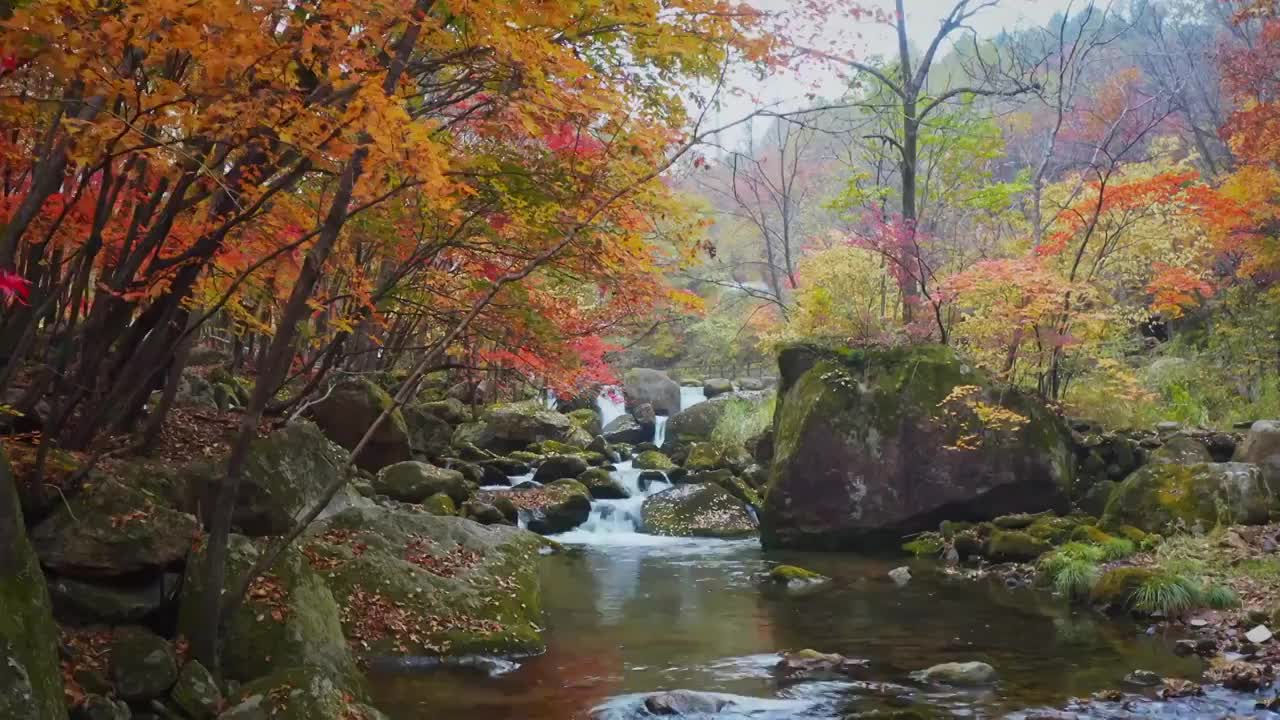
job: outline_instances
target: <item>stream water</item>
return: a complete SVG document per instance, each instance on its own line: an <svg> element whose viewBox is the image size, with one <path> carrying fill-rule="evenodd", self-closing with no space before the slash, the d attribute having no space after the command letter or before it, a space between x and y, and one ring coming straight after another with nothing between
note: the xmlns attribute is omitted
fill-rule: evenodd
<svg viewBox="0 0 1280 720"><path fill-rule="evenodd" d="M1124 686L1123 677L1137 668L1196 681L1203 670L1201 660L1176 657L1171 651L1174 638L1147 634L1134 624L1114 622L1086 610L1073 610L1047 594L1027 589L1009 589L1001 581L956 579L923 562L913 565L914 580L899 588L886 573L901 561L837 554L762 553L758 542L660 538L639 532L639 512L644 496L665 488L660 482L642 489L628 462L616 474L635 494L630 500L595 502L588 523L556 538L572 550L544 559L542 600L546 621L547 653L512 663L484 663L425 671L379 671L369 677L375 703L394 720L465 718L477 720L622 720L652 717L642 708L645 694L680 689L724 694L732 704L715 718L774 720L785 718L840 719L875 710L916 709L923 718L1171 718L1280 717L1254 708L1256 697L1217 690L1202 698L1157 702L1153 691ZM787 683L774 674L779 652L808 648L871 661L864 681ZM996 687L960 692L913 682L909 673L944 661L988 661L1001 675ZM798 564L833 578L823 590L797 595L761 587L757 577L778 563ZM1072 700L1117 687L1131 694L1124 702L1083 705Z"/></svg>

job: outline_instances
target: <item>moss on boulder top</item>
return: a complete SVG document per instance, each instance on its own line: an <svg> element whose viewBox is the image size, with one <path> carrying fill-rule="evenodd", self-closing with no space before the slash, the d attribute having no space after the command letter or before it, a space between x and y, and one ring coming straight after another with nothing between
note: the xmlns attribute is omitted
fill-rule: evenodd
<svg viewBox="0 0 1280 720"><path fill-rule="evenodd" d="M27 540L7 456L0 449L0 518L0 539L7 544L0 556L0 717L63 720L67 717L58 652L58 629L53 620L48 593L39 563Z"/></svg>
<svg viewBox="0 0 1280 720"><path fill-rule="evenodd" d="M387 409L393 406L392 397L382 388L365 378L353 378L337 383L324 399L309 408L309 414L326 436L347 450L353 450L378 417ZM394 463L409 460L411 455L411 445L407 423L401 410L396 408L379 427L356 460L358 466L372 472Z"/></svg>
<svg viewBox="0 0 1280 720"><path fill-rule="evenodd" d="M1207 530L1222 524L1258 524L1266 522L1275 499L1257 466L1240 463L1204 463L1193 465L1159 463L1145 466L1131 475L1114 490L1103 514L1103 528L1135 527L1145 532L1167 533L1173 530L1200 527Z"/></svg>
<svg viewBox="0 0 1280 720"><path fill-rule="evenodd" d="M705 483L677 486L647 498L642 507L642 522L647 531L656 535L691 537L742 537L757 533L757 524L747 505L718 485Z"/></svg>
<svg viewBox="0 0 1280 720"><path fill-rule="evenodd" d="M1104 606L1116 612L1132 610L1134 604L1135 594L1142 585L1155 576L1154 571L1146 568L1123 566L1107 570L1094 586L1090 594L1091 604Z"/></svg>
<svg viewBox="0 0 1280 720"><path fill-rule="evenodd" d="M764 546L821 549L861 549L898 544L902 536L931 529L948 518L989 519L1002 515L1066 509L1075 464L1066 423L1038 401L1011 390L998 388L946 347L929 345L888 348L847 348L796 343L780 353L781 380L774 423L774 459L761 523ZM1011 418L1009 423L982 422L979 408L988 416Z"/></svg>
<svg viewBox="0 0 1280 720"><path fill-rule="evenodd" d="M544 541L532 533L503 525L484 526L466 519L379 508L351 508L320 524L303 539L304 552L321 571L341 609L342 628L355 651L362 656L435 656L477 654L512 654L538 652L545 647L538 631L541 623L537 558Z"/></svg>
<svg viewBox="0 0 1280 720"><path fill-rule="evenodd" d="M986 557L995 562L1030 562L1053 548L1049 542L1037 538L1022 530L1009 530L995 529L987 540L986 549Z"/></svg>
<svg viewBox="0 0 1280 720"><path fill-rule="evenodd" d="M440 468L429 464L415 461L407 461L383 468L374 479L372 484L376 492L403 502L414 503L422 503L432 496L441 493L445 494L458 506L471 497L473 490L460 471Z"/></svg>

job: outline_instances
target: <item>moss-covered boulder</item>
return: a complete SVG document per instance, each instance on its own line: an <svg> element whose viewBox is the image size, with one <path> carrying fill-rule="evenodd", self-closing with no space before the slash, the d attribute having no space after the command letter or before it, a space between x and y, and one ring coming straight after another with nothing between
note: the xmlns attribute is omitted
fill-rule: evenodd
<svg viewBox="0 0 1280 720"><path fill-rule="evenodd" d="M603 425L601 413L594 408L589 408L573 410L568 413L568 416L573 425L585 431L593 437L600 434L603 429Z"/></svg>
<svg viewBox="0 0 1280 720"><path fill-rule="evenodd" d="M347 451L328 439L314 423L304 421L293 423L251 443L238 490L233 524L237 531L250 536L280 535L289 531L297 518L306 512L323 496L326 487L346 475L349 458ZM225 457L210 462L199 463L187 469L201 509L212 507L215 489L225 473L226 461ZM339 509L350 502L350 495L342 491L332 502L331 508Z"/></svg>
<svg viewBox="0 0 1280 720"><path fill-rule="evenodd" d="M1073 474L1073 456L1065 423L1042 403L1011 390L997 389L983 375L960 360L950 348L932 345L858 350L801 344L785 347L780 356L781 379L774 431L775 456L762 519L762 541L767 548L858 549L897 544L902 536L934 528L943 519L982 520L1016 512L1065 511Z"/></svg>
<svg viewBox="0 0 1280 720"><path fill-rule="evenodd" d="M586 522L590 516L591 495L588 489L582 483L572 479L559 479L533 492L532 497L535 502L530 511L527 525L530 531L545 535L557 534L571 530ZM521 496L512 496L513 501Z"/></svg>
<svg viewBox="0 0 1280 720"><path fill-rule="evenodd" d="M456 470L440 468L426 463L415 461L407 461L383 468L374 479L372 483L376 492L403 502L420 503L437 494L447 495L458 506L469 499L472 493L472 488L462 473Z"/></svg>
<svg viewBox="0 0 1280 720"><path fill-rule="evenodd" d="M1140 587L1155 575L1154 571L1144 568L1123 566L1110 569L1103 573L1094 586L1090 594L1090 602L1095 605L1103 606L1117 612L1129 611L1133 608L1135 595Z"/></svg>
<svg viewBox="0 0 1280 720"><path fill-rule="evenodd" d="M58 629L53 620L48 593L36 555L28 542L11 471L5 453L0 448L0 543L4 544L0 557L0 717L63 720L67 717L58 652Z"/></svg>
<svg viewBox="0 0 1280 720"><path fill-rule="evenodd" d="M394 403L391 397L384 389L367 379L355 378L342 381L334 386L324 399L309 408L309 414L326 436L347 450L353 450L378 417ZM408 427L401 409L397 409L383 422L357 458L357 466L373 472L394 463L410 460L411 446Z"/></svg>
<svg viewBox="0 0 1280 720"><path fill-rule="evenodd" d="M794 565L779 565L774 567L762 577L762 582L770 586L783 588L789 590L805 590L830 583L830 578L815 572Z"/></svg>
<svg viewBox="0 0 1280 720"><path fill-rule="evenodd" d="M685 537L715 537L726 538L750 536L757 532L757 524L748 506L719 485L711 484L692 484L677 486L647 498L642 507L642 522L647 532L657 535Z"/></svg>
<svg viewBox="0 0 1280 720"><path fill-rule="evenodd" d="M577 480L585 486L593 499L625 499L631 496L627 488L608 470L601 468L591 468L578 476Z"/></svg>
<svg viewBox="0 0 1280 720"><path fill-rule="evenodd" d="M751 464L751 457L743 447L735 445L728 446L712 442L697 442L688 446L684 463L684 467L691 472L720 469L724 468L741 471Z"/></svg>
<svg viewBox="0 0 1280 720"><path fill-rule="evenodd" d="M994 562L1029 562L1052 550L1052 545L1047 541L1037 538L1026 532L1018 530L1008 530L996 529L987 540L985 551L987 557Z"/></svg>
<svg viewBox="0 0 1280 720"><path fill-rule="evenodd" d="M902 550L918 557L938 557L943 551L946 545L944 540L939 533L929 532L919 534L902 545Z"/></svg>
<svg viewBox="0 0 1280 720"><path fill-rule="evenodd" d="M1280 496L1280 421L1274 420L1257 421L1252 425L1244 441L1237 449L1234 460L1258 465L1264 479L1268 484L1274 494Z"/></svg>
<svg viewBox="0 0 1280 720"><path fill-rule="evenodd" d="M625 372L623 390L626 409L630 412L641 405L650 404L656 414L670 416L681 411L680 386L662 371L643 368L637 368Z"/></svg>
<svg viewBox="0 0 1280 720"><path fill-rule="evenodd" d="M659 451L655 450L647 450L638 454L633 461L633 468L641 470L652 470L669 471L678 466L668 457Z"/></svg>
<svg viewBox="0 0 1280 720"><path fill-rule="evenodd" d="M423 509L430 514L437 516L454 516L458 514L458 506L450 496L444 492L440 492L432 495L421 503Z"/></svg>
<svg viewBox="0 0 1280 720"><path fill-rule="evenodd" d="M341 608L341 624L355 651L366 657L528 653L542 650L537 557L544 542L532 533L503 525L483 526L469 520L379 508L351 508L320 524L301 542L312 562L324 570L324 578Z"/></svg>
<svg viewBox="0 0 1280 720"><path fill-rule="evenodd" d="M316 668L304 667L286 667L242 687L230 707L217 717L221 720L385 720L385 716L377 710L357 700L358 695L344 681Z"/></svg>
<svg viewBox="0 0 1280 720"><path fill-rule="evenodd" d="M714 477L709 480L723 488L736 498L757 510L763 506L763 500L758 491L742 478L727 470L718 470L711 473Z"/></svg>
<svg viewBox="0 0 1280 720"><path fill-rule="evenodd" d="M664 448L669 451L697 442L703 442L710 439L716 426L727 411L735 405L752 405L764 402L765 396L759 393L749 393L735 392L717 396L705 402L697 403L671 417L667 425Z"/></svg>
<svg viewBox="0 0 1280 720"><path fill-rule="evenodd" d="M92 481L32 530L31 540L43 566L63 576L86 578L103 578L158 571L178 564L185 558L200 527L195 517L168 507L165 500L144 491L125 486L114 480Z"/></svg>
<svg viewBox="0 0 1280 720"><path fill-rule="evenodd" d="M209 720L217 715L223 703L222 693L214 677L201 663L195 660L189 660L180 670L176 681L171 691L171 699L175 705L193 720Z"/></svg>
<svg viewBox="0 0 1280 720"><path fill-rule="evenodd" d="M1148 462L1155 464L1194 465L1213 462L1208 448L1201 440L1185 435L1176 435L1166 440L1162 446L1152 451Z"/></svg>
<svg viewBox="0 0 1280 720"><path fill-rule="evenodd" d="M50 577L48 584L55 615L61 622L80 625L103 623L116 625L138 623L157 613L175 599L181 576L175 572L141 577L93 581L62 577Z"/></svg>
<svg viewBox="0 0 1280 720"><path fill-rule="evenodd" d="M450 454L451 442L456 426L463 423L453 423L430 409L441 403L423 403L404 406L402 410L406 425L412 454L416 456L437 457ZM451 399L450 402L459 402Z"/></svg>
<svg viewBox="0 0 1280 720"><path fill-rule="evenodd" d="M120 697L135 704L164 697L174 685L178 677L178 667L175 653L168 641L143 628L137 627L125 627L114 630L110 646L110 668L112 684Z"/></svg>
<svg viewBox="0 0 1280 720"><path fill-rule="evenodd" d="M1067 541L1080 523L1079 519L1075 517L1062 517L1050 515L1037 518L1031 525L1026 528L1026 533L1035 538L1056 545Z"/></svg>
<svg viewBox="0 0 1280 720"><path fill-rule="evenodd" d="M470 441L482 449L503 453L521 450L532 444L549 440L567 443L576 428L569 417L546 407L536 400L496 405L490 407L484 415ZM456 433L453 441L456 446L460 438Z"/></svg>
<svg viewBox="0 0 1280 720"><path fill-rule="evenodd" d="M306 666L319 668L336 677L349 678L349 684L358 684L358 674L343 633L339 604L308 556L298 549L292 547L271 570L252 583L247 597L229 622L223 653L223 672L231 679L243 682L266 676L279 667ZM182 589L177 631L185 637L192 637L203 621L199 611L207 589L204 576L204 555L201 551L189 565ZM232 535L228 563L228 580L224 587L229 590L259 557L260 550L251 539ZM322 563L319 570L328 572Z"/></svg>
<svg viewBox="0 0 1280 720"><path fill-rule="evenodd" d="M1144 531L1165 534L1172 530L1195 528L1210 529L1221 524L1259 524L1267 521L1274 498L1258 467L1241 463L1204 463L1193 465L1155 463L1143 467L1129 477L1114 490L1103 514L1102 527L1113 528L1128 525Z"/></svg>

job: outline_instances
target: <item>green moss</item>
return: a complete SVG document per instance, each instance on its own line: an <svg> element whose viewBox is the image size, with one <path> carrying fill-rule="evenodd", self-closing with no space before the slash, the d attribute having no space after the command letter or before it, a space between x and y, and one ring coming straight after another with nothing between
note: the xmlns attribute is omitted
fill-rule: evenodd
<svg viewBox="0 0 1280 720"><path fill-rule="evenodd" d="M1090 595L1091 603L1105 605L1116 611L1126 611L1134 609L1135 597L1140 587L1156 574L1150 569L1127 566L1109 569L1101 576Z"/></svg>
<svg viewBox="0 0 1280 720"><path fill-rule="evenodd" d="M664 454L655 450L648 450L639 454L633 462L633 468L643 470L652 470L669 471L678 466Z"/></svg>
<svg viewBox="0 0 1280 720"><path fill-rule="evenodd" d="M909 541L903 544L902 549L906 552L910 553L918 557L935 557L941 554L944 547L944 541L941 535L934 533L924 533Z"/></svg>
<svg viewBox="0 0 1280 720"><path fill-rule="evenodd" d="M1028 562L1034 560L1053 548L1050 544L1025 532L1014 530L1001 530L997 529L991 535L986 544L986 556L996 562Z"/></svg>
<svg viewBox="0 0 1280 720"><path fill-rule="evenodd" d="M1027 533L1033 537L1056 545L1064 542L1069 539L1077 527L1079 521L1068 517L1044 516L1035 520L1027 529Z"/></svg>
<svg viewBox="0 0 1280 720"><path fill-rule="evenodd" d="M826 577L820 574L797 566L787 565L779 565L770 570L768 577L772 582L785 585L795 582L810 583L828 581Z"/></svg>
<svg viewBox="0 0 1280 720"><path fill-rule="evenodd" d="M1078 542L1090 543L1101 546L1115 539L1116 538L1095 525L1080 525L1071 533L1071 540Z"/></svg>
<svg viewBox="0 0 1280 720"><path fill-rule="evenodd" d="M1117 533L1122 537L1140 545L1149 538L1149 533L1130 525L1125 525L1117 528Z"/></svg>
<svg viewBox="0 0 1280 720"><path fill-rule="evenodd" d="M430 496L421 503L424 510L432 515L441 516L452 516L457 515L457 506L452 498L446 493L441 492Z"/></svg>
<svg viewBox="0 0 1280 720"><path fill-rule="evenodd" d="M954 539L959 533L973 529L976 525L970 522L950 521L948 520L941 523L939 527L940 534L946 539Z"/></svg>

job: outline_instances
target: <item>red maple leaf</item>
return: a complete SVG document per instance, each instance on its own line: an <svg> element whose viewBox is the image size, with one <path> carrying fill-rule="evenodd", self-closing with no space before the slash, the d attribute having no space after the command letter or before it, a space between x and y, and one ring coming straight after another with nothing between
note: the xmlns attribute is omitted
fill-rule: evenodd
<svg viewBox="0 0 1280 720"><path fill-rule="evenodd" d="M16 273L5 270L0 270L0 295L7 301L15 300L24 305L28 305L30 282Z"/></svg>

